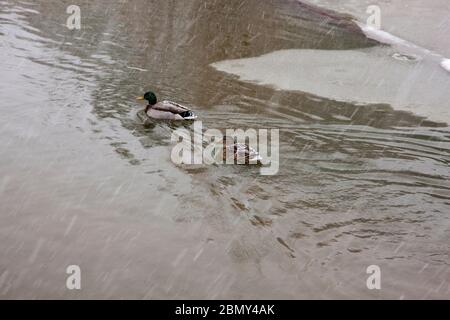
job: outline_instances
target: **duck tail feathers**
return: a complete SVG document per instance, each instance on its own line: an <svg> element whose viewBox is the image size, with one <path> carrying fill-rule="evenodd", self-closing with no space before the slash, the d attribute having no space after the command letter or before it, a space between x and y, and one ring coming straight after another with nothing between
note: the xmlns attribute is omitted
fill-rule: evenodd
<svg viewBox="0 0 450 320"><path fill-rule="evenodd" d="M193 120L197 119L197 116L191 111L185 111L187 112L180 113L180 115L183 119L188 120Z"/></svg>

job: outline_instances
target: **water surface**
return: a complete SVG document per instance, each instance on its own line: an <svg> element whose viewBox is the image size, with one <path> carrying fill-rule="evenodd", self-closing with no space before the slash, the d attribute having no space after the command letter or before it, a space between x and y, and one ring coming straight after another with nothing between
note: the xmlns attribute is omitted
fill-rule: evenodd
<svg viewBox="0 0 450 320"><path fill-rule="evenodd" d="M210 65L219 61L255 57L281 50L362 50L380 47L375 41L368 39L349 18L311 8L294 1L94 1L78 1L82 11L82 30L68 30L65 26L69 1L0 1L0 122L0 198L0 298L268 298L448 298L449 286L450 130L445 120L435 121L386 103L367 103L362 105L307 91L287 90L239 80L236 76L216 70ZM261 176L257 168L241 166L176 166L170 161L172 127L162 123L142 125L135 113L142 108L133 98L151 88L162 98L169 98L195 107L206 128L280 128L280 172L273 176ZM67 265L78 264L82 271L82 290L76 292L65 289ZM371 291L366 288L366 267L374 264L382 267L382 291Z"/></svg>

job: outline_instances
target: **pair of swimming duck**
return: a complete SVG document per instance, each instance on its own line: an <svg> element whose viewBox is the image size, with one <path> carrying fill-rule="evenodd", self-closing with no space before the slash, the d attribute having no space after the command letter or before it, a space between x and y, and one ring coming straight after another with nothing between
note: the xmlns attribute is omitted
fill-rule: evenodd
<svg viewBox="0 0 450 320"><path fill-rule="evenodd" d="M163 120L187 121L197 119L197 117L193 111L187 107L171 101L166 100L158 102L156 95L150 91L137 98L139 100L145 100L149 102L145 109L145 113L149 118ZM262 159L261 158L257 151L245 144L236 143L233 138L223 136L223 160L226 161L227 157L232 155L234 161L238 161L238 159L245 159L245 164L254 163L260 164Z"/></svg>

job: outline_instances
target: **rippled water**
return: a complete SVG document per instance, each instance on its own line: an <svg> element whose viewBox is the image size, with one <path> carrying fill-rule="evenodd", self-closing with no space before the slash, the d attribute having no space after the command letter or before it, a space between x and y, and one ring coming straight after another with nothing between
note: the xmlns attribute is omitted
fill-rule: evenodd
<svg viewBox="0 0 450 320"><path fill-rule="evenodd" d="M444 121L432 121L387 104L357 104L336 101L301 91L287 91L239 80L234 76L214 69L211 64L223 60L253 57L283 49L351 50L377 46L376 41L368 40L351 20L292 1L131 1L78 1L82 11L82 30L69 31L65 26L69 1L0 1L0 134L0 191L1 198L0 233L0 297L9 298L449 298L450 129ZM280 128L280 172L274 176L260 176L258 168L242 166L177 166L170 161L172 127L162 123L142 124L136 114L142 107L133 98L151 88L161 97L192 105L207 128ZM67 265L78 264L82 271L82 290L75 292L65 289ZM379 264L382 271L382 291L366 289L366 267Z"/></svg>

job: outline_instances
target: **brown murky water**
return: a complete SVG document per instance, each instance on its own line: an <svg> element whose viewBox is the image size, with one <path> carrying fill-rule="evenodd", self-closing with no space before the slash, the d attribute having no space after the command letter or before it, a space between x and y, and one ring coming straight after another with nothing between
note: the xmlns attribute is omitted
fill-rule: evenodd
<svg viewBox="0 0 450 320"><path fill-rule="evenodd" d="M209 64L223 60L252 57L283 49L349 50L376 46L350 20L291 1L89 1L77 1L82 13L82 30L66 29L66 8L73 1L0 1L0 143L2 154L0 161L0 298L250 298L254 299L345 298L449 298L450 129L445 122L434 122L385 104L354 105L295 91L286 91L242 81L233 76L216 70ZM135 114L141 107L133 98L151 88L158 96L193 105L206 128L280 128L280 172L273 176L260 176L258 168L239 166L178 167L170 161L172 128L162 122L144 126ZM66 266L76 264L82 269L82 290L66 290ZM366 289L366 267L378 264L382 273L382 290Z"/></svg>

